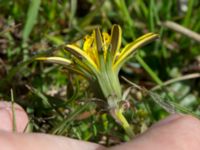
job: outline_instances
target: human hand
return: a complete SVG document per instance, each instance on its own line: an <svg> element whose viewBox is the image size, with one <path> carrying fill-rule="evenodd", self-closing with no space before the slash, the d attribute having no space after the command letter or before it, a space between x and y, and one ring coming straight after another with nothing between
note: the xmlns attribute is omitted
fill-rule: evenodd
<svg viewBox="0 0 200 150"><path fill-rule="evenodd" d="M13 133L12 131L13 127L12 121L13 122L12 108L11 103L7 102L4 102L0 101L0 150L91 150L104 149L104 147L100 145L93 143L81 141L65 137L49 135L48 134L34 133L22 133L26 127L28 122L28 117L26 113L21 106L20 106L16 104L14 105L16 118L16 128L17 132Z"/></svg>
<svg viewBox="0 0 200 150"><path fill-rule="evenodd" d="M55 136L51 135L35 133L15 133L7 132L12 130L12 119L10 119L10 123L6 118L9 115L5 113L9 110L8 104L6 111L2 107L1 101L0 104L0 146L2 150L36 150L34 149L41 150L45 149L48 150L101 150L109 149L112 150L122 150L120 149L127 150L161 150L159 149L166 150L185 150L190 149L195 150L199 150L200 144L200 121L197 119L190 116L178 115L172 115L154 125L144 133L138 136L131 141L126 143L109 148L106 148L100 145L88 142L81 141L59 136ZM19 113L17 112L19 109L16 109L16 115L17 128L19 132L23 131L22 127L26 128L25 127L28 121L28 118L25 112L21 108Z"/></svg>
<svg viewBox="0 0 200 150"><path fill-rule="evenodd" d="M181 115L175 114L170 116L163 120L162 120L155 124L151 127L144 133L138 136L134 139L131 141L112 148L110 149L113 150L122 150L120 149L127 150L199 150L200 148L200 120L188 115Z"/></svg>

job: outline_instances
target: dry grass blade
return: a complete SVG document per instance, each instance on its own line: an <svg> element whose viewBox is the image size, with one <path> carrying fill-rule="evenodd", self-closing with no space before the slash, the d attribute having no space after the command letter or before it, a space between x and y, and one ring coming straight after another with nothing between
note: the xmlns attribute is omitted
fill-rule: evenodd
<svg viewBox="0 0 200 150"><path fill-rule="evenodd" d="M192 39L200 43L200 34L197 33L191 30L176 23L171 21L166 21L162 23L162 27L163 26L167 28L171 29L184 35L191 38Z"/></svg>
<svg viewBox="0 0 200 150"><path fill-rule="evenodd" d="M163 82L163 85L158 85L152 88L151 90L153 91L158 89L162 87L162 86L166 86L173 83L180 81L182 81L196 78L200 78L200 73L192 73L194 74L190 74L176 78L169 80L165 82Z"/></svg>

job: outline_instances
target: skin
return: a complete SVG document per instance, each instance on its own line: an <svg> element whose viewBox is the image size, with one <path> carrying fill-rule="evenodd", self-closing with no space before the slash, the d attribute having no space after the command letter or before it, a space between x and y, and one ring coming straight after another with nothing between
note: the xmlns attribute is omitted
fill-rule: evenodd
<svg viewBox="0 0 200 150"><path fill-rule="evenodd" d="M12 107L11 103L7 102L0 101L0 129L3 129L5 131L12 131L13 127L13 116ZM14 104L16 120L16 128L17 132L23 132L24 128L25 130L27 123L28 125L28 117L26 113L23 109L22 107L17 104Z"/></svg>
<svg viewBox="0 0 200 150"><path fill-rule="evenodd" d="M18 105L15 105L16 111L17 133L12 133L12 114L10 115L10 110L9 103L6 104L6 108L4 108L5 104L1 104L5 102L0 102L0 146L2 150L38 150L82 150L114 150L150 150L186 150L190 149L195 150L199 150L200 144L200 121L193 117L186 115L179 115L175 114L170 116L163 120L155 124L149 129L144 133L138 136L131 141L126 143L121 144L110 148L106 148L100 145L93 143L81 141L59 136L55 136L46 134L34 133L22 133L28 121L27 115L23 109ZM10 116L10 120L8 119Z"/></svg>

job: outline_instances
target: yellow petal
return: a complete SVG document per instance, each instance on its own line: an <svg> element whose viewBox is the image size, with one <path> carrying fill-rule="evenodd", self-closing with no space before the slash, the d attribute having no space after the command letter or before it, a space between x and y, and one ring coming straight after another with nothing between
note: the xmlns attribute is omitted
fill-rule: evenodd
<svg viewBox="0 0 200 150"><path fill-rule="evenodd" d="M102 32L102 36L104 45L107 45L107 47L110 43L111 39L110 35L106 32Z"/></svg>
<svg viewBox="0 0 200 150"><path fill-rule="evenodd" d="M94 59L90 59L92 58L85 52L79 48L73 45L67 44L69 45L66 45L65 49L71 53L76 57L79 58L77 59L83 58L91 65L92 65L93 68L97 71L98 71L98 67L97 66L93 60Z"/></svg>
<svg viewBox="0 0 200 150"><path fill-rule="evenodd" d="M104 56L104 60L106 60L107 54L107 52L110 46L111 37L110 36L107 32L103 32L102 34L103 42L103 46Z"/></svg>
<svg viewBox="0 0 200 150"><path fill-rule="evenodd" d="M83 49L86 54L92 59L97 66L99 66L98 52L97 50L95 38L95 31L92 31L94 32L90 35L86 35L84 39Z"/></svg>
<svg viewBox="0 0 200 150"><path fill-rule="evenodd" d="M149 43L159 37L158 36L158 35L154 33L149 33L147 34L146 34L140 37L131 43L126 46L125 47L121 52L119 55L117 60L115 60L114 67L114 69L116 69L121 66L121 65L124 61L128 57L137 49Z"/></svg>
<svg viewBox="0 0 200 150"><path fill-rule="evenodd" d="M91 52L89 51L92 47L94 42L94 36L93 35L89 36L91 35L86 35L84 39L83 50L87 53Z"/></svg>

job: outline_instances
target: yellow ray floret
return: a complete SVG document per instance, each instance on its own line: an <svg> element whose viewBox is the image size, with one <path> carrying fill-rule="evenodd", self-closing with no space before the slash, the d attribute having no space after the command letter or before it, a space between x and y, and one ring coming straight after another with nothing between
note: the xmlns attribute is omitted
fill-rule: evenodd
<svg viewBox="0 0 200 150"><path fill-rule="evenodd" d="M72 62L69 60L65 58L59 57L38 57L40 58L36 58L36 60L40 60L52 63L60 64L66 66L70 65Z"/></svg>
<svg viewBox="0 0 200 150"><path fill-rule="evenodd" d="M68 44L69 45L66 45L65 49L74 55L74 56L78 58L78 59L83 58L90 64L87 64L91 66L94 68L90 68L93 70L94 69L97 71L99 71L99 69L97 65L98 64L95 64L94 60L85 52L81 49L78 47L77 46Z"/></svg>
<svg viewBox="0 0 200 150"><path fill-rule="evenodd" d="M122 49L122 50L118 55L118 56L115 61L113 68L116 69L121 66L121 65L127 57L128 57L137 49L143 46L156 39L157 37L158 39L158 35L154 33L149 33L147 34L146 34L142 36L134 41L130 43Z"/></svg>

